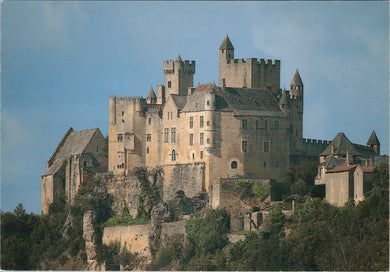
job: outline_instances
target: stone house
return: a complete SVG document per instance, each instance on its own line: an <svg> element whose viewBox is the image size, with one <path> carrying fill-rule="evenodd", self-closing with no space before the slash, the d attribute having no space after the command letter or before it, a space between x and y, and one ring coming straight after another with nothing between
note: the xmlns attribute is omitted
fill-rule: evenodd
<svg viewBox="0 0 390 272"><path fill-rule="evenodd" d="M53 201L55 197L57 197L61 194L66 196L66 201L71 202L75 196L81 183L91 178L96 173L107 172L107 143L99 129L91 129L80 131L74 131L71 126L47 162L47 169L41 178L41 204L43 213L47 213L50 205Z"/></svg>
<svg viewBox="0 0 390 272"><path fill-rule="evenodd" d="M357 144L351 143L344 133L338 133L325 150L320 155L320 163L315 181L315 185L321 185L325 186L325 200L332 205L339 207L343 206L349 199L354 199L356 204L360 201L364 200L364 195L369 189L369 179L374 169L380 166L384 161L388 160L388 156L380 156L380 143L374 131L373 131L368 141L366 146Z"/></svg>
<svg viewBox="0 0 390 272"><path fill-rule="evenodd" d="M179 56L174 60L164 61L165 85L157 85L157 96L152 86L146 98L138 97L109 97L109 142L108 169L116 174L129 174L134 167L149 167L162 166L164 170L164 198L168 199L174 196L174 191L181 190L191 197L203 192L209 193L211 206L216 209L220 204L220 191L221 179L236 176L249 176L267 179L281 179L284 171L300 156L310 156L317 157L327 147L328 141L302 139L303 125L303 107L304 85L298 70L294 73L289 91L280 89L280 61L250 58L244 59L234 59L234 48L227 35L219 48L219 86L213 83L193 85L193 76L195 72L195 61L184 60Z"/></svg>

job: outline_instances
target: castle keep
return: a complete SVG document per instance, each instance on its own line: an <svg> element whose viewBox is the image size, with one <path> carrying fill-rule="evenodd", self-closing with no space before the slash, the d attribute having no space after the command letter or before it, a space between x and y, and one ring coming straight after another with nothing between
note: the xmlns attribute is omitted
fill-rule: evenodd
<svg viewBox="0 0 390 272"><path fill-rule="evenodd" d="M280 179L292 161L302 156L317 156L327 145L328 141L307 140L302 138L304 85L297 69L293 76L289 91L280 89L280 60L234 59L234 48L227 35L219 49L219 87L212 83L193 86L193 76L195 72L195 61L182 60L179 54L176 60L164 61L165 85L156 86L157 94L152 86L146 98L110 97L108 170L118 174L127 174L135 167L149 167L162 166L165 172L164 197L168 199L178 190L183 190L189 196L208 191L212 208L220 205L220 178L247 176L268 179Z"/></svg>

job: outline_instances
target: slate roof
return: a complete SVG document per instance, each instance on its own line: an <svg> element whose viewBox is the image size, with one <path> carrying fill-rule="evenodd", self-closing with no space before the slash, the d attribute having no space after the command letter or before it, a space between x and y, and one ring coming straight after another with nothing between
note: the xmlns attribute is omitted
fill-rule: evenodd
<svg viewBox="0 0 390 272"><path fill-rule="evenodd" d="M182 110L186 104L187 102L187 96L183 96L174 94L171 95L172 98L179 110Z"/></svg>
<svg viewBox="0 0 390 272"><path fill-rule="evenodd" d="M229 108L229 109L233 110L236 115L247 115L262 116L281 117L285 117L280 109L279 104L277 100L272 94L269 90L258 90L243 88L227 88L223 89L219 88L217 90L217 94L221 96L226 102Z"/></svg>
<svg viewBox="0 0 390 272"><path fill-rule="evenodd" d="M151 87L147 97L147 99L156 99L156 96L152 87Z"/></svg>
<svg viewBox="0 0 390 272"><path fill-rule="evenodd" d="M234 49L234 48L227 34L224 40L220 46L219 50L226 49Z"/></svg>
<svg viewBox="0 0 390 272"><path fill-rule="evenodd" d="M327 170L327 173L332 173L343 172L351 170L357 167L357 165L345 165L341 166L337 166L329 170Z"/></svg>
<svg viewBox="0 0 390 272"><path fill-rule="evenodd" d="M59 169L64 165L65 161L65 159L57 159L46 171L43 175L44 176L52 175L58 172Z"/></svg>
<svg viewBox="0 0 390 272"><path fill-rule="evenodd" d="M326 169L330 169L335 167L338 166L345 165L347 162L346 158L336 158L335 156L331 155L327 157L326 158L324 164L324 165Z"/></svg>
<svg viewBox="0 0 390 272"><path fill-rule="evenodd" d="M380 145L379 141L376 134L374 130L373 130L372 134L371 134L369 139L367 143L367 145Z"/></svg>
<svg viewBox="0 0 390 272"><path fill-rule="evenodd" d="M327 155L331 155L332 153L332 147L334 144L334 155L346 155L348 150L352 155L361 155L361 153L357 151L354 145L349 140L345 135L345 134L341 132L336 135L336 136L320 155L322 156Z"/></svg>
<svg viewBox="0 0 390 272"><path fill-rule="evenodd" d="M59 146L58 152L55 155L55 159L66 158L70 156L82 154L82 153L92 138L95 133L100 130L97 128L95 129L91 129L79 131L72 131L68 137L65 140L62 146Z"/></svg>
<svg viewBox="0 0 390 272"><path fill-rule="evenodd" d="M303 85L303 84L302 80L298 71L298 69L296 69L296 71L291 83L291 85Z"/></svg>

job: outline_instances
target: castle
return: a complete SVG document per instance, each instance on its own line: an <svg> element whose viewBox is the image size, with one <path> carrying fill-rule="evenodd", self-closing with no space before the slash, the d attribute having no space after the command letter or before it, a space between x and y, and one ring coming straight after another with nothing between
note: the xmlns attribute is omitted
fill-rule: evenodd
<svg viewBox="0 0 390 272"><path fill-rule="evenodd" d="M73 198L80 183L88 177L84 173L112 172L116 175L129 175L135 166L151 168L161 166L164 171L164 200L171 199L178 190L183 190L187 196L193 197L201 193L208 193L211 208L216 208L222 204L221 184L223 180L241 177L267 180L274 179L282 181L283 175L293 163L308 157L317 158L322 155L322 166L328 159L330 146L338 145L332 141L303 139L304 84L297 69L293 76L289 90L281 90L280 85L280 60L268 60L251 58L241 59L234 59L234 47L227 35L219 48L219 86L213 83L194 85L195 61L183 60L179 54L176 60L164 61L165 85L158 85L155 90L151 87L146 98L138 97L109 97L108 164L107 163L107 146L99 130L90 130L79 132L68 131L48 162L47 170L42 177L42 209L45 214L56 193L61 187L70 202ZM348 144L350 150L339 155L345 159L348 152L353 152L367 159L375 155L379 155L379 142L374 134L366 147ZM326 184L325 180L319 176L317 184Z"/></svg>
<svg viewBox="0 0 390 272"><path fill-rule="evenodd" d="M247 176L265 179L280 179L292 161L296 160L301 156L317 156L328 145L328 141L302 139L303 121L304 85L298 70L293 75L289 91L280 89L280 60L249 59L234 59L234 46L227 35L219 48L219 87L212 83L193 86L193 76L195 72L195 61L183 60L178 56L176 60L164 61L165 85L156 86L157 95L152 87L146 98L110 97L109 112L109 147L108 170L118 174L127 174L135 167L141 166L151 168L159 165L163 167L165 174L164 197L169 198L179 187L190 197L202 192L208 192L212 208L218 207L220 203L220 178Z"/></svg>

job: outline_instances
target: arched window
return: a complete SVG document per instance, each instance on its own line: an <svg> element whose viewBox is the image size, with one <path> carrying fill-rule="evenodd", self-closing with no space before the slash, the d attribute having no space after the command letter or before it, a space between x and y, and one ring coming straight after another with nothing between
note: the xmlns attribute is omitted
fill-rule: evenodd
<svg viewBox="0 0 390 272"><path fill-rule="evenodd" d="M173 149L171 153L171 161L176 161L176 157L177 155L175 149Z"/></svg>
<svg viewBox="0 0 390 272"><path fill-rule="evenodd" d="M231 164L231 169L236 169L237 167L237 161L232 161Z"/></svg>

